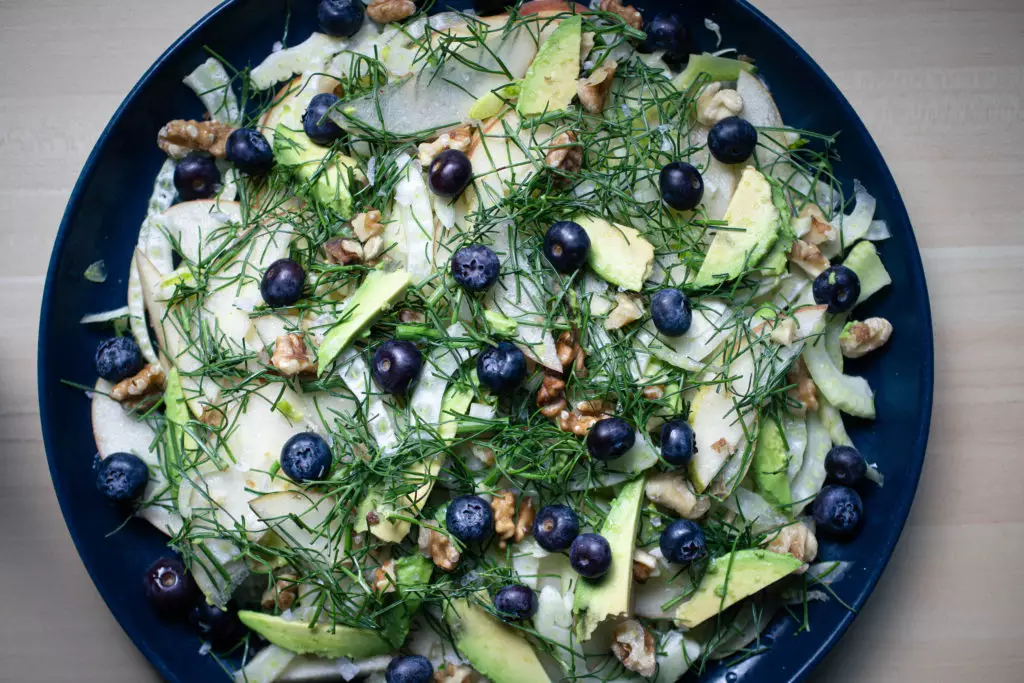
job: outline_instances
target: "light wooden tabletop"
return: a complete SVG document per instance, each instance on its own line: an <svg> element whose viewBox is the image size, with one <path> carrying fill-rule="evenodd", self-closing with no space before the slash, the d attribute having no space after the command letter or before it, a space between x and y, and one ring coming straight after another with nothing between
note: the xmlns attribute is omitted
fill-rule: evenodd
<svg viewBox="0 0 1024 683"><path fill-rule="evenodd" d="M1024 1L1009 0L762 0L758 5L805 47L846 94L878 142L901 188L922 249L932 300L936 342L936 397L929 452L918 496L899 547L875 594L838 647L816 674L814 681L933 682L1024 680L1024 459L1018 439L1024 437L1024 33ZM0 317L9 321L0 328L0 448L7 466L0 480L0 614L0 680L20 683L70 681L132 682L158 678L108 613L83 568L62 521L50 483L40 437L35 380L37 312L52 241L69 194L88 153L119 101L160 52L214 4L209 0L0 0L0 216Z"/></svg>

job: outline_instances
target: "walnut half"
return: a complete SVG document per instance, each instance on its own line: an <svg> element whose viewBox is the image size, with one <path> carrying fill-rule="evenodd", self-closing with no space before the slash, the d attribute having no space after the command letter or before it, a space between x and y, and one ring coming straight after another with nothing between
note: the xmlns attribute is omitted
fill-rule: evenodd
<svg viewBox="0 0 1024 683"><path fill-rule="evenodd" d="M656 661L654 640L652 634L637 621L633 619L628 619L619 624L615 630L612 651L626 669L637 673L645 677L652 677L656 671Z"/></svg>
<svg viewBox="0 0 1024 683"><path fill-rule="evenodd" d="M738 115L743 109L743 99L736 90L728 89L723 89L721 83L714 82L708 84L701 92L696 101L698 122L706 126L713 126L723 119Z"/></svg>
<svg viewBox="0 0 1024 683"><path fill-rule="evenodd" d="M546 152L545 163L549 168L566 173L576 173L582 168L583 150L577 143L577 136L572 131L565 131L556 136Z"/></svg>
<svg viewBox="0 0 1024 683"><path fill-rule="evenodd" d="M165 380L165 374L158 362L147 366L134 376L121 381L110 390L110 398L115 401L131 405L138 405L146 398L162 392Z"/></svg>
<svg viewBox="0 0 1024 683"><path fill-rule="evenodd" d="M277 337L273 356L271 360L272 365L279 371L282 376L291 377L301 373L314 371L316 367L310 358L305 342L302 335L292 333Z"/></svg>
<svg viewBox="0 0 1024 683"><path fill-rule="evenodd" d="M643 26L643 19L641 13L632 6L622 4L621 0L601 0L599 7L601 11L612 13L622 18L625 23L632 28L640 30Z"/></svg>
<svg viewBox="0 0 1024 683"><path fill-rule="evenodd" d="M805 522L798 522L785 526L777 532L767 544L767 549L773 552L790 555L807 565L815 560L818 550L818 545L815 534Z"/></svg>
<svg viewBox="0 0 1024 683"><path fill-rule="evenodd" d="M529 532L535 517L533 501L529 496L521 496L517 514L514 493L506 490L493 497L490 504L495 517L495 533L499 540L498 544L501 549L506 549L508 541L521 542Z"/></svg>
<svg viewBox="0 0 1024 683"><path fill-rule="evenodd" d="M609 60L593 70L590 75L578 81L577 86L577 93L582 107L587 111L593 114L600 114L603 110L613 83L614 75L618 65L615 60Z"/></svg>
<svg viewBox="0 0 1024 683"><path fill-rule="evenodd" d="M421 525L418 538L418 546L422 554L431 560L436 566L445 571L454 571L462 556L447 536L435 530Z"/></svg>
<svg viewBox="0 0 1024 683"><path fill-rule="evenodd" d="M842 355L847 358L859 358L870 352L879 348L887 342L893 332L893 325L887 320L880 317L873 317L860 322L851 322L846 325L839 338Z"/></svg>
<svg viewBox="0 0 1024 683"><path fill-rule="evenodd" d="M685 519L697 520L709 511L711 501L709 497L698 497L690 484L681 473L674 472L657 473L649 477L645 484L645 494L647 498L656 504L675 512Z"/></svg>
<svg viewBox="0 0 1024 683"><path fill-rule="evenodd" d="M165 125L158 133L157 145L172 158L179 159L191 152L200 151L208 151L213 157L223 158L226 153L226 140L233 130L231 126L218 121L172 120Z"/></svg>
<svg viewBox="0 0 1024 683"><path fill-rule="evenodd" d="M410 0L373 0L366 8L366 15L373 21L379 24L391 23L401 21L415 14L416 10L416 5Z"/></svg>

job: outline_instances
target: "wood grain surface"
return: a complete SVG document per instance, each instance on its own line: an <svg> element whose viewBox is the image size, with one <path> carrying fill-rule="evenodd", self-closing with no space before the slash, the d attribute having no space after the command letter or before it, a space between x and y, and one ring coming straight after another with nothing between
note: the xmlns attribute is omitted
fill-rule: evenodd
<svg viewBox="0 0 1024 683"><path fill-rule="evenodd" d="M932 300L936 340L936 396L930 447L917 499L894 558L875 593L847 635L814 676L814 681L940 682L1024 681L1024 470L1024 225L1024 0L761 0L757 5L807 49L846 94L878 142L900 186L922 248ZM52 492L40 437L35 378L38 305L52 242L70 191L89 151L120 100L161 51L214 4L209 0L0 0L0 293L0 445L4 466L0 485L0 681L15 683L137 683L158 678L107 612L73 548Z"/></svg>

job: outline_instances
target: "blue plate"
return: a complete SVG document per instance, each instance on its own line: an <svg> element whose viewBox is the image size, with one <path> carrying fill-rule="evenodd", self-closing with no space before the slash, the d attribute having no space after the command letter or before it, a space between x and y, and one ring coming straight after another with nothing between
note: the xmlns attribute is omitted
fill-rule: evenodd
<svg viewBox="0 0 1024 683"><path fill-rule="evenodd" d="M235 65L257 64L282 37L288 19L293 43L308 36L315 26L315 1L231 0L207 15L165 52L128 95L100 137L71 196L52 253L41 312L38 377L42 428L54 487L72 537L97 588L125 631L165 678L174 682L224 681L224 672L212 658L197 655L198 641L185 628L161 623L148 608L140 586L145 567L166 551L163 537L141 520L131 522L113 538L107 535L124 520L99 500L93 482L94 448L88 402L79 391L60 383L64 379L93 384L92 355L101 335L77 322L84 314L124 305L128 267L153 180L164 158L154 143L158 129L170 118L202 118L202 106L180 80L207 57L206 45ZM924 459L932 402L933 352L931 321L923 269L907 213L894 181L876 145L845 98L811 58L773 23L744 1L690 2L683 9L699 50L714 50L713 36L702 27L705 16L720 24L726 43L755 58L761 74L770 85L787 124L826 133L839 132L837 174L851 191L853 178L861 179L878 200L878 217L887 221L894 236L879 247L894 281L891 288L857 311L859 316L882 315L894 322L896 332L887 348L851 369L866 376L877 393L877 421L848 423L855 443L885 473L885 487L866 491L866 525L856 541L843 545L822 543L821 558L851 560L854 568L833 588L854 611L864 604L892 553L911 505ZM768 632L772 647L765 653L730 669L720 668L705 673L704 681L735 681L744 671L761 683L802 680L845 631L855 614L833 601L811 604L812 631L793 637L798 626L790 619L779 619ZM81 277L89 263L104 258L111 273L105 285L90 284ZM676 9L673 2L635 2L647 10Z"/></svg>

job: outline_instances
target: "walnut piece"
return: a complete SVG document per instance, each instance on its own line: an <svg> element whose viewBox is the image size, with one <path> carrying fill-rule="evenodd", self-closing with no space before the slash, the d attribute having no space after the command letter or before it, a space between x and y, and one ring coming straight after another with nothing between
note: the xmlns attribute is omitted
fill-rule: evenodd
<svg viewBox="0 0 1024 683"><path fill-rule="evenodd" d="M784 527L775 534L767 544L767 549L773 552L791 555L805 564L799 573L806 571L806 566L816 558L818 550L818 545L815 534L805 522L798 522Z"/></svg>
<svg viewBox="0 0 1024 683"><path fill-rule="evenodd" d="M626 669L637 673L645 677L652 677L656 671L655 643L652 634L648 631L637 621L633 619L627 619L618 625L615 630L612 651Z"/></svg>
<svg viewBox="0 0 1024 683"><path fill-rule="evenodd" d="M373 589L380 594L394 592L397 580L396 576L395 563L394 559L390 559L374 570Z"/></svg>
<svg viewBox="0 0 1024 683"><path fill-rule="evenodd" d="M165 125L158 133L157 145L172 158L179 159L191 152L200 151L208 151L213 157L223 158L226 153L226 140L233 130L231 126L218 121L172 120Z"/></svg>
<svg viewBox="0 0 1024 683"><path fill-rule="evenodd" d="M560 414L567 406L565 394L566 383L562 378L548 370L545 374L536 396L536 403L541 412L545 417L554 418Z"/></svg>
<svg viewBox="0 0 1024 683"><path fill-rule="evenodd" d="M426 323L426 317L424 313L410 309L404 309L399 312L399 321L406 324L417 323Z"/></svg>
<svg viewBox="0 0 1024 683"><path fill-rule="evenodd" d="M293 574L286 574L279 575L274 585L267 589L263 594L261 598L261 605L264 610L271 610L275 608L284 611L291 608L298 596L298 590L297 577Z"/></svg>
<svg viewBox="0 0 1024 683"><path fill-rule="evenodd" d="M272 364L282 376L289 377L302 373L315 371L316 366L312 361L302 335L293 333L279 336L276 340L274 353L271 360Z"/></svg>
<svg viewBox="0 0 1024 683"><path fill-rule="evenodd" d="M473 456L483 464L488 467L494 466L495 462L495 455L493 450L484 446L475 443L470 446L470 451Z"/></svg>
<svg viewBox="0 0 1024 683"><path fill-rule="evenodd" d="M596 399L578 402L572 411L564 410L559 414L558 423L560 429L571 432L578 436L585 436L595 423L610 416L613 406L612 402Z"/></svg>
<svg viewBox="0 0 1024 683"><path fill-rule="evenodd" d="M788 393L802 405L803 411L810 410L817 410L818 406L816 385L811 377L804 360L801 356L792 366L787 375L787 382L796 386Z"/></svg>
<svg viewBox="0 0 1024 683"><path fill-rule="evenodd" d="M601 11L613 13L622 18L625 23L632 28L640 30L643 26L643 19L641 13L633 7L629 5L623 5L621 0L601 0L599 7Z"/></svg>
<svg viewBox="0 0 1024 683"><path fill-rule="evenodd" d="M860 358L868 353L881 347L889 340L893 330L892 324L886 319L879 317L873 317L860 322L852 322L847 324L839 338L842 355L847 358Z"/></svg>
<svg viewBox="0 0 1024 683"><path fill-rule="evenodd" d="M644 490L646 497L657 505L670 509L686 519L695 520L701 518L710 509L711 501L707 496L698 497L690 484L681 473L673 472L665 472L650 476L646 481Z"/></svg>
<svg viewBox="0 0 1024 683"><path fill-rule="evenodd" d="M736 90L728 89L723 89L722 84L717 82L713 82L704 87L697 99L696 105L698 122L709 127L713 126L723 119L738 115L743 109L743 99Z"/></svg>
<svg viewBox="0 0 1024 683"><path fill-rule="evenodd" d="M146 366L134 376L126 379L114 385L110 392L110 398L115 401L132 405L138 405L146 398L162 392L166 377L162 367L157 362Z"/></svg>
<svg viewBox="0 0 1024 683"><path fill-rule="evenodd" d="M383 235L376 235L367 240L363 247L363 262L371 264L378 260L383 252L385 247Z"/></svg>
<svg viewBox="0 0 1024 683"><path fill-rule="evenodd" d="M523 495L520 499L513 538L514 542L520 542L531 532L536 513L533 499L529 496Z"/></svg>
<svg viewBox="0 0 1024 683"><path fill-rule="evenodd" d="M633 554L633 577L636 582L643 584L650 578L659 574L657 559L650 553L637 547Z"/></svg>
<svg viewBox="0 0 1024 683"><path fill-rule="evenodd" d="M576 134L570 131L565 131L556 136L548 148L545 159L545 163L549 168L566 173L576 173L582 168L583 150L577 143Z"/></svg>
<svg viewBox="0 0 1024 683"><path fill-rule="evenodd" d="M329 239L324 245L324 248L329 262L333 264L342 265L351 265L361 263L364 257L364 247L358 241L339 237Z"/></svg>
<svg viewBox="0 0 1024 683"><path fill-rule="evenodd" d="M433 679L434 683L474 683L478 680L476 672L468 666L462 665L458 665L448 662L444 667L434 672Z"/></svg>
<svg viewBox="0 0 1024 683"><path fill-rule="evenodd" d="M418 545L421 552L424 556L432 560L435 565L444 571L452 571L461 559L461 555L446 535L425 526L421 526L418 538Z"/></svg>
<svg viewBox="0 0 1024 683"><path fill-rule="evenodd" d="M373 21L379 24L386 24L401 21L415 14L416 10L415 4L410 0L373 0L366 8L366 15Z"/></svg>
<svg viewBox="0 0 1024 683"><path fill-rule="evenodd" d="M642 395L645 399L654 401L664 398L666 391L666 385L650 385L642 388Z"/></svg>
<svg viewBox="0 0 1024 683"><path fill-rule="evenodd" d="M643 309L638 299L625 293L617 293L615 297L616 301L616 305L609 314L605 321L604 326L606 330L612 330L619 329L632 322L638 320L643 317Z"/></svg>
<svg viewBox="0 0 1024 683"><path fill-rule="evenodd" d="M813 278L820 274L830 266L830 262L820 251L818 247L800 239L795 239L790 250L789 258L790 262L798 266Z"/></svg>
<svg viewBox="0 0 1024 683"><path fill-rule="evenodd" d="M437 155L444 151L451 149L466 152L470 146L472 139L472 134L470 126L463 126L442 134L432 141L421 143L418 147L418 158L423 167L427 167Z"/></svg>
<svg viewBox="0 0 1024 683"><path fill-rule="evenodd" d="M499 548L505 549L508 540L512 538L515 532L515 523L514 519L515 507L515 497L512 491L503 491L493 497L490 503L494 517L495 532L499 540Z"/></svg>
<svg viewBox="0 0 1024 683"><path fill-rule="evenodd" d="M364 243L374 237L382 234L384 230L384 226L381 222L381 212L376 210L371 209L367 211L356 215L351 222L354 233L359 241Z"/></svg>
<svg viewBox="0 0 1024 683"><path fill-rule="evenodd" d="M593 114L600 114L603 110L609 93L613 84L614 75L618 65L615 60L608 60L592 71L590 75L579 80L577 84L577 94L581 104L585 110Z"/></svg>
<svg viewBox="0 0 1024 683"><path fill-rule="evenodd" d="M812 245L816 246L827 241L833 240L836 236L836 229L826 219L820 207L813 203L808 203L800 210L798 218L811 218L811 225L809 230L803 237L804 241Z"/></svg>

